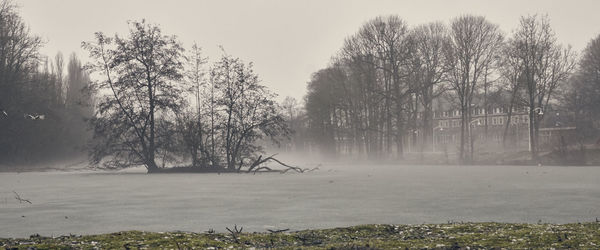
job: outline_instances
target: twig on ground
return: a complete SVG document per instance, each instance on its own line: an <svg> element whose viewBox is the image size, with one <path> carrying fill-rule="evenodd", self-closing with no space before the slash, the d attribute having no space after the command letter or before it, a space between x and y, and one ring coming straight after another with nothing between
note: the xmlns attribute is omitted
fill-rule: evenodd
<svg viewBox="0 0 600 250"><path fill-rule="evenodd" d="M244 227L237 228L237 225L234 225L234 229L232 231L230 228L226 227L227 230L229 231L233 238L236 243L239 243L238 235L242 232L243 228Z"/></svg>
<svg viewBox="0 0 600 250"><path fill-rule="evenodd" d="M30 204L32 204L32 202L30 200L21 198L19 194L15 191L12 192L15 194L15 199L16 199L21 203L26 202Z"/></svg>

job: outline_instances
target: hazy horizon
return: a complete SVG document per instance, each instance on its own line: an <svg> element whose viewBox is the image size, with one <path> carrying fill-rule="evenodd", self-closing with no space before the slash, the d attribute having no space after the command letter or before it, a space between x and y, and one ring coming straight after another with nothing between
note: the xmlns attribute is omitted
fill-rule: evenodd
<svg viewBox="0 0 600 250"><path fill-rule="evenodd" d="M256 71L265 84L278 94L280 100L289 95L301 100L306 92L306 83L310 80L311 74L327 66L331 57L342 47L345 38L355 33L363 23L377 16L395 14L400 16L411 26L437 21L448 23L451 18L467 13L485 16L490 22L498 24L507 35L518 26L519 16L538 13L549 15L553 29L561 43L571 45L579 53L593 37L600 33L600 17L593 12L600 8L600 2L591 0L573 2L561 1L444 1L287 1L179 1L175 3L160 1L102 1L50 0L46 1L18 0L21 15L33 33L42 36L46 42L40 53L53 57L59 51L66 55L74 52L87 62L87 53L80 48L81 41L92 41L94 32L101 31L107 34L124 34L128 29L127 21L144 19L160 26L165 34L178 36L188 50L195 41L213 61L221 52L218 46L222 45L229 54L254 62Z"/></svg>

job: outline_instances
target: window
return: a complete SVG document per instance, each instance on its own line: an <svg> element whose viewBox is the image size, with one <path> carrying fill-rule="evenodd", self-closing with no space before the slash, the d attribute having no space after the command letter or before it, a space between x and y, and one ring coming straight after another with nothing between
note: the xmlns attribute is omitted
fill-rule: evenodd
<svg viewBox="0 0 600 250"><path fill-rule="evenodd" d="M440 120L439 122L439 126L442 127L449 127L449 123L450 124L448 120Z"/></svg>
<svg viewBox="0 0 600 250"><path fill-rule="evenodd" d="M460 121L458 120L453 120L452 122L452 126L455 127L459 127L460 125Z"/></svg>
<svg viewBox="0 0 600 250"><path fill-rule="evenodd" d="M498 117L498 124L501 125L504 123L504 117Z"/></svg>

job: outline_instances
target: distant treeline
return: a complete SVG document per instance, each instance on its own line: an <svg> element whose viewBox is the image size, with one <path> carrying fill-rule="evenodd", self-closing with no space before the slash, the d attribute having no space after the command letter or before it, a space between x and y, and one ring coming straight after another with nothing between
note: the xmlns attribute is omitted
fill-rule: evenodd
<svg viewBox="0 0 600 250"><path fill-rule="evenodd" d="M84 120L91 117L93 108L93 99L85 93L90 80L81 63L74 54L70 56L67 63L60 52L52 59L39 54L39 50L43 45L42 38L31 33L28 27L19 15L16 5L10 1L1 1L0 7L0 164L29 164L52 159L59 159L67 156L71 157L84 154L83 148L90 137Z"/></svg>
<svg viewBox="0 0 600 250"><path fill-rule="evenodd" d="M332 155L346 154L373 159L402 157L408 143L419 146L421 151L431 149L433 132L437 126L434 122L434 111L457 110L460 115L460 143L457 147L460 162L472 161L473 140L469 133L474 110L490 110L494 107L502 107L506 110L520 109L529 110L532 158L537 157L540 122L546 110L553 106L576 113L578 127L584 128L579 136L586 139L595 134L600 116L600 35L592 40L578 61L574 50L559 43L547 16L534 15L521 17L519 26L507 36L499 27L482 16L465 15L452 19L449 25L437 22L410 27L401 17L393 15L375 18L365 23L356 34L349 36L340 50L333 58L329 66L313 74L305 100L305 126L313 144L317 145L320 152L327 152Z"/></svg>

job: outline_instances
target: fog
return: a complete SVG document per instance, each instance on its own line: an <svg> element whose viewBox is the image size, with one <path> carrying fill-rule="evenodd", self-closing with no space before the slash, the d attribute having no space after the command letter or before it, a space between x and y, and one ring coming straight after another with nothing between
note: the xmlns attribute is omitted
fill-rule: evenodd
<svg viewBox="0 0 600 250"><path fill-rule="evenodd" d="M471 0L431 1L427 3L344 1L322 3L314 1L176 2L153 1L103 2L0 0L0 238L110 233L124 230L222 232L237 225L249 233L288 229L292 231L369 224L409 224L466 222L551 223L597 222L600 217L600 65L600 38L597 27L599 1L548 3L540 1L491 3Z"/></svg>
<svg viewBox="0 0 600 250"><path fill-rule="evenodd" d="M328 164L321 166L319 171L301 174L264 173L260 174L174 174L148 175L143 168L121 172L100 172L96 171L56 172L0 173L0 234L4 237L26 237L32 234L51 235L104 233L125 230L166 231L178 230L200 232L212 229L221 232L235 224L244 227L244 231L265 231L269 229L284 229L299 230L313 228L324 228L374 223L401 223L406 224L459 222L464 221L476 222L567 223L592 221L600 215L600 168L594 167L475 166L408 166L372 165L357 166ZM19 203L13 191L33 204Z"/></svg>

